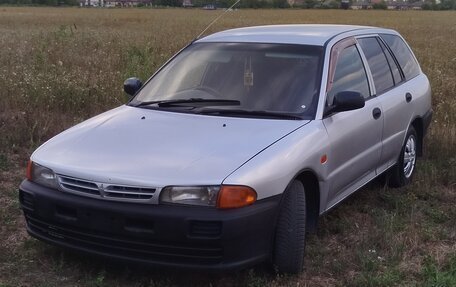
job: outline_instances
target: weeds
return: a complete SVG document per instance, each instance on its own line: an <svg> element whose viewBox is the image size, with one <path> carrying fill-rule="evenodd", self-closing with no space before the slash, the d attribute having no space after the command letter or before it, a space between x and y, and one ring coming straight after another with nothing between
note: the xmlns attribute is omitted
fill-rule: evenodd
<svg viewBox="0 0 456 287"><path fill-rule="evenodd" d="M0 152L0 170L5 170L3 171L7 170L9 165L8 160L5 154L1 154Z"/></svg>
<svg viewBox="0 0 456 287"><path fill-rule="evenodd" d="M451 286L456 286L456 255L454 255L448 259L448 260L443 266L439 266L438 262L431 257L426 257L422 273L425 282L424 286L430 287Z"/></svg>
<svg viewBox="0 0 456 287"><path fill-rule="evenodd" d="M59 132L98 113L123 104L127 100L121 89L125 77L137 76L145 80L171 56L192 40L213 18L215 14L193 9L96 9L12 8L4 7L0 13L0 202L0 287L17 286L290 286L456 286L456 167L456 97L456 60L454 52L456 45L456 12L392 11L278 10L241 10L231 12L207 32L241 26L284 23L328 23L372 25L397 29L409 42L429 79L433 90L434 119L425 143L425 157L418 162L418 172L412 185L406 188L391 190L382 185L373 185L358 192L338 207L321 218L317 233L308 236L304 273L299 276L277 276L259 266L253 269L218 275L170 270L158 270L109 262L62 250L37 241L26 234L24 221L18 206L16 190L23 176L23 169L31 150Z"/></svg>

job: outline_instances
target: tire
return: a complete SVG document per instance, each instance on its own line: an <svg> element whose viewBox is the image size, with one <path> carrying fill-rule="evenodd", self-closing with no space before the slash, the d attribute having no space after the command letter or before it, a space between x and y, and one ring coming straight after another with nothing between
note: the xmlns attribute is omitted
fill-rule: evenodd
<svg viewBox="0 0 456 287"><path fill-rule="evenodd" d="M397 163L391 170L389 178L388 183L390 187L401 187L406 185L410 183L413 177L416 167L417 154L418 144L419 144L417 134L413 126L410 126L407 132L406 138L400 153Z"/></svg>
<svg viewBox="0 0 456 287"><path fill-rule="evenodd" d="M280 273L287 273L296 274L301 272L303 268L306 228L306 201L304 188L302 183L298 180L294 180L284 193L278 219L275 237L273 259L274 264Z"/></svg>

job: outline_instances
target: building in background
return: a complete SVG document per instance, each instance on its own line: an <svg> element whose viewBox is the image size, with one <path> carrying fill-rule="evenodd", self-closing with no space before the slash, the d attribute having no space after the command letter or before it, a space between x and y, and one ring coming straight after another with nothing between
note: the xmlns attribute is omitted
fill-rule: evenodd
<svg viewBox="0 0 456 287"><path fill-rule="evenodd" d="M191 0L183 0L182 5L185 9L186 8L193 7L194 6Z"/></svg>
<svg viewBox="0 0 456 287"><path fill-rule="evenodd" d="M425 4L425 0L420 0L412 2L405 0L391 0L387 1L377 0L354 0L349 7L352 9L371 9L375 8L375 5L383 4L386 5L385 9L392 10L411 10L409 9L417 10L421 10L423 5Z"/></svg>
<svg viewBox="0 0 456 287"><path fill-rule="evenodd" d="M152 4L152 0L80 0L80 3L79 1L81 7L128 7L147 6L151 6Z"/></svg>

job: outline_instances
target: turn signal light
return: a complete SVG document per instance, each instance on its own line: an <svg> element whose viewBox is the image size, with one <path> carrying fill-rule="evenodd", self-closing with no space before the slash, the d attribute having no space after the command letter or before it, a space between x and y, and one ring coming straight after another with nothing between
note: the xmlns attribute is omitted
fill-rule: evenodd
<svg viewBox="0 0 456 287"><path fill-rule="evenodd" d="M33 165L31 160L29 160L27 164L26 173L26 178L30 181L32 181L32 173Z"/></svg>
<svg viewBox="0 0 456 287"><path fill-rule="evenodd" d="M253 204L256 201L257 197L256 191L251 188L246 186L227 185L223 185L219 192L217 203L217 208L224 209L233 208L237 208Z"/></svg>

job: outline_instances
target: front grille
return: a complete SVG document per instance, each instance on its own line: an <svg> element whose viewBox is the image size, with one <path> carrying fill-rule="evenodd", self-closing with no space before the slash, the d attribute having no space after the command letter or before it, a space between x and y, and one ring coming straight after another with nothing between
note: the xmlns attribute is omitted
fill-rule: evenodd
<svg viewBox="0 0 456 287"><path fill-rule="evenodd" d="M87 195L92 197L96 197L104 199L130 201L142 201L146 202L151 200L156 192L156 188L145 187L129 186L110 184L100 183L76 178L60 175L58 177L60 186L63 191L74 193L81 195Z"/></svg>
<svg viewBox="0 0 456 287"><path fill-rule="evenodd" d="M154 193L155 193L155 189L151 188L131 187L115 185L111 185L106 187L104 191L104 195L107 197L119 198L142 199L150 199L152 198Z"/></svg>
<svg viewBox="0 0 456 287"><path fill-rule="evenodd" d="M63 176L59 176L59 181L62 188L68 190L84 193L95 195L100 195L100 191L99 190L98 185L92 182L79 179L72 178Z"/></svg>
<svg viewBox="0 0 456 287"><path fill-rule="evenodd" d="M28 225L31 231L42 237L48 238L54 241L60 242L65 245L69 245L90 250L108 255L113 255L153 262L185 263L198 264L212 264L221 263L223 256L223 251L221 247L207 244L198 244L192 243L184 244L165 242L158 242L151 238L126 237L115 234L91 230L80 227L61 224L40 218L33 214L25 213Z"/></svg>

